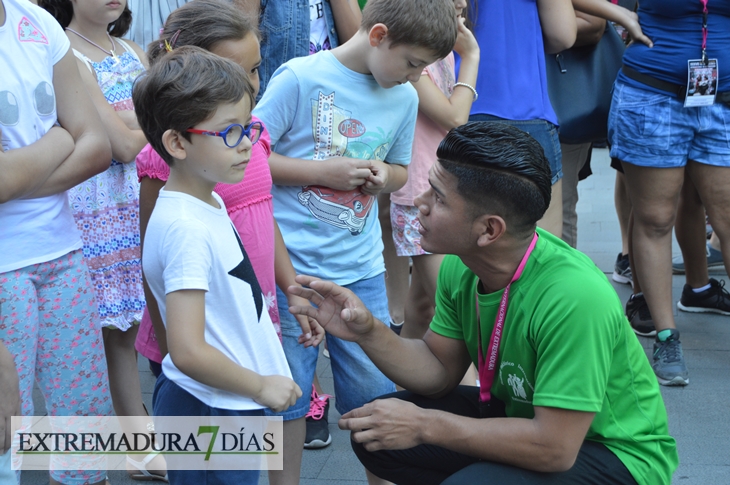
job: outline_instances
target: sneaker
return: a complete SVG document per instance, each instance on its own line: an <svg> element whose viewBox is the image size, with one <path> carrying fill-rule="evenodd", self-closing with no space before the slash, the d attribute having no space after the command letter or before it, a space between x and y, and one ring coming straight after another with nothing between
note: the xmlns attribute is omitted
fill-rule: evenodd
<svg viewBox="0 0 730 485"><path fill-rule="evenodd" d="M636 334L645 337L654 337L656 333L655 325L651 316L650 310L642 293L637 295L631 295L626 305L626 315L630 323L632 328Z"/></svg>
<svg viewBox="0 0 730 485"><path fill-rule="evenodd" d="M669 328L670 334L664 341L657 340L654 344L653 361L652 366L659 383L667 386L688 385L689 381L687 368L684 359L678 330Z"/></svg>
<svg viewBox="0 0 730 485"><path fill-rule="evenodd" d="M706 247L706 251L708 270L724 270L724 262L722 252L713 248L708 241ZM680 255L672 259L672 268L673 274L685 274L685 267L682 255Z"/></svg>
<svg viewBox="0 0 730 485"><path fill-rule="evenodd" d="M677 305L679 309L686 312L705 313L716 313L724 315L730 315L730 293L724 289L725 281L719 281L711 277L709 281L710 288L699 293L694 292L692 288L685 283L681 297Z"/></svg>
<svg viewBox="0 0 730 485"><path fill-rule="evenodd" d="M623 284L633 284L633 280L631 268L629 262L629 256L619 253L616 260L613 273L612 278L615 282Z"/></svg>
<svg viewBox="0 0 730 485"><path fill-rule="evenodd" d="M310 403L310 409L306 416L306 435L304 445L304 449L316 449L323 448L329 445L332 440L328 426L328 419L329 403L331 396L327 394L319 395L313 385Z"/></svg>

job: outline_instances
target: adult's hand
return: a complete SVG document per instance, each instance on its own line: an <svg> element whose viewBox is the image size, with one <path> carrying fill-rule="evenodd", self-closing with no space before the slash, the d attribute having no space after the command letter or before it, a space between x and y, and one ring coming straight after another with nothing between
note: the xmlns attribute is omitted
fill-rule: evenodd
<svg viewBox="0 0 730 485"><path fill-rule="evenodd" d="M362 444L367 451L409 449L423 443L421 431L426 424L421 417L421 409L412 403L394 398L376 400L349 412L342 416L338 423L340 429L352 431L352 440Z"/></svg>
<svg viewBox="0 0 730 485"><path fill-rule="evenodd" d="M288 293L305 298L316 306L306 305L293 306L288 309L294 315L304 315L314 319L328 332L339 338L350 341L357 341L372 330L375 324L374 318L362 302L354 293L331 282L318 279L310 276L298 275L295 280L303 286L292 286L288 287Z"/></svg>

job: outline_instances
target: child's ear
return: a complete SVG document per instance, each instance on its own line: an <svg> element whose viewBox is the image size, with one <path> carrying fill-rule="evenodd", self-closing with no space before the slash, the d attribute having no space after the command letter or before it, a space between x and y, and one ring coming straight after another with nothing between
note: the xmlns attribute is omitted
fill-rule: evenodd
<svg viewBox="0 0 730 485"><path fill-rule="evenodd" d="M186 158L186 150L184 141L186 141L178 131L169 129L162 134L162 143L169 154L176 159L181 160Z"/></svg>
<svg viewBox="0 0 730 485"><path fill-rule="evenodd" d="M388 31L388 28L385 24L379 23L373 26L370 30L368 34L368 38L369 42L372 47L376 47L382 44L386 40Z"/></svg>

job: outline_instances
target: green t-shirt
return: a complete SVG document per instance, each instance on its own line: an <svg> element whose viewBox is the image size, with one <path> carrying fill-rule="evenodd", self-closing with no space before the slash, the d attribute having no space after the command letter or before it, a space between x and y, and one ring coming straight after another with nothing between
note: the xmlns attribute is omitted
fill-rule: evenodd
<svg viewBox="0 0 730 485"><path fill-rule="evenodd" d="M597 413L585 439L602 443L617 455L640 485L669 484L678 463L676 442L668 433L667 415L657 381L644 352L624 315L619 298L605 276L589 258L548 233L538 229L539 239L520 279L512 285L492 392L493 396L505 402L507 415L513 417L534 418L534 405ZM439 273L435 315L430 330L445 337L464 340L473 362L477 364L477 338L475 296L478 278L457 256L446 256ZM487 350L502 292L479 296L483 351Z"/></svg>

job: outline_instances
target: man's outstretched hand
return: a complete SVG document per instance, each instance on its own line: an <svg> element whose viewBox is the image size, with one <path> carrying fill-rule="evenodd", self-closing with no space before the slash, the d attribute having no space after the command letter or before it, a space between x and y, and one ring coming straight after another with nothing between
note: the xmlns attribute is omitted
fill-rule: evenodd
<svg viewBox="0 0 730 485"><path fill-rule="evenodd" d="M310 276L298 275L295 280L303 286L290 286L287 291L291 294L305 298L317 307L306 305L293 306L288 309L294 315L303 315L316 320L326 331L339 338L356 342L373 329L375 322L374 318L361 301L354 293L331 282L318 279Z"/></svg>

